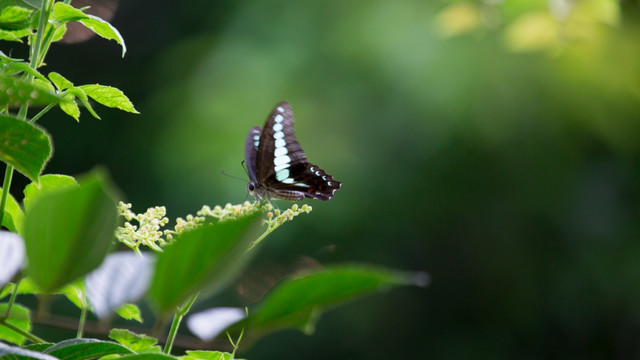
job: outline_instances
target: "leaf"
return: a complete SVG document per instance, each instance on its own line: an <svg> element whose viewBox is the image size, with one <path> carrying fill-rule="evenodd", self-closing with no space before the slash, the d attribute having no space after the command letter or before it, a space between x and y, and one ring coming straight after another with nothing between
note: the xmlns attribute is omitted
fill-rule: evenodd
<svg viewBox="0 0 640 360"><path fill-rule="evenodd" d="M196 350L198 351L190 350L186 350L187 355L180 357L181 360L233 360L233 356L231 353L215 351L208 351Z"/></svg>
<svg viewBox="0 0 640 360"><path fill-rule="evenodd" d="M22 233L24 221L24 214L19 204L11 194L8 194L7 201L5 208L5 213L2 221L2 225L13 232ZM2 189L0 189L0 196L2 193Z"/></svg>
<svg viewBox="0 0 640 360"><path fill-rule="evenodd" d="M115 311L122 318L128 320L134 320L140 323L143 322L142 318L141 311L137 305L133 304L124 304Z"/></svg>
<svg viewBox="0 0 640 360"><path fill-rule="evenodd" d="M18 347L9 346L4 344L0 343L0 359L8 359L6 360L17 359L23 360L27 359L48 360L57 360L54 356L47 355L37 351L25 349Z"/></svg>
<svg viewBox="0 0 640 360"><path fill-rule="evenodd" d="M8 283L17 272L21 269L24 262L25 251L23 239L18 235L14 233L6 231L0 231L0 264L3 264L0 267L0 287L1 287Z"/></svg>
<svg viewBox="0 0 640 360"><path fill-rule="evenodd" d="M100 119L100 118L94 110L88 100L87 94L85 92L81 87L75 87L73 88L68 90L68 93L70 93L74 95L81 100L81 101L85 107L95 118Z"/></svg>
<svg viewBox="0 0 640 360"><path fill-rule="evenodd" d="M126 50L126 46L122 37L115 27L97 16L86 14L81 10L64 3L58 2L54 4L53 12L56 20L57 21L62 23L72 21L78 21L98 35L109 40L115 40L122 48L122 57L124 57Z"/></svg>
<svg viewBox="0 0 640 360"><path fill-rule="evenodd" d="M103 356L115 354L132 354L131 350L115 342L92 339L83 338L79 339L73 339L65 340L54 345L45 350L45 353L49 354L61 360L81 360L98 358Z"/></svg>
<svg viewBox="0 0 640 360"><path fill-rule="evenodd" d="M78 308L81 309L87 305L83 305L83 287L81 281L76 281L75 283L66 285L56 292L64 295L64 296Z"/></svg>
<svg viewBox="0 0 640 360"><path fill-rule="evenodd" d="M100 265L111 246L116 225L117 211L112 189L106 175L101 171L93 171L80 180L78 187L67 188L44 194L33 203L26 215L24 235L28 261L26 272L44 292L53 292L66 284L83 276Z"/></svg>
<svg viewBox="0 0 640 360"><path fill-rule="evenodd" d="M109 338L114 340L130 349L134 352L139 353L157 353L161 352L161 348L157 345L157 339L143 334L136 334L126 329L112 329L109 333Z"/></svg>
<svg viewBox="0 0 640 360"><path fill-rule="evenodd" d="M259 212L236 220L213 224L206 224L196 229L178 235L175 243L164 248L164 252L159 254L151 288L151 296L154 303L161 314L166 314L172 311L195 293L204 292L211 294L222 289L231 280L235 277L248 261L249 257L246 251L250 243L257 235L257 230L259 223Z"/></svg>
<svg viewBox="0 0 640 360"><path fill-rule="evenodd" d="M11 308L10 315L6 321L22 330L27 332L31 331L30 314L29 309L18 304L14 303ZM0 326L0 339L12 342L18 345L22 345L26 340L23 336L4 326ZM7 310L7 304L5 303L0 304L0 314L4 314Z"/></svg>
<svg viewBox="0 0 640 360"><path fill-rule="evenodd" d="M297 328L308 334L312 333L321 311L347 301L402 285L413 285L426 286L428 279L427 273L407 273L372 267L353 265L343 265L324 268L300 277L290 279L281 283L270 292L260 306L244 321L238 324L239 327L246 326L251 330L253 335L284 328Z"/></svg>
<svg viewBox="0 0 640 360"><path fill-rule="evenodd" d="M122 91L116 88L97 84L91 85L82 85L77 87L84 90L88 96L92 98L97 102L105 106L119 109L125 111L138 114L138 112L128 98Z"/></svg>
<svg viewBox="0 0 640 360"><path fill-rule="evenodd" d="M128 251L109 254L103 264L85 277L85 286L88 300L98 318L102 319L109 315L116 309L126 303L134 302L142 298L148 289L153 271L154 257L150 255L141 255Z"/></svg>
<svg viewBox="0 0 640 360"><path fill-rule="evenodd" d="M22 42L21 38L25 37L31 34L31 30L27 29L21 30L16 30L12 31L6 30L1 30L0 28L0 40L19 42Z"/></svg>
<svg viewBox="0 0 640 360"><path fill-rule="evenodd" d="M68 115L75 119L77 121L79 121L80 111L78 104L75 102L74 97L67 94L67 97L66 95L64 99L68 101L61 102L59 105L60 109Z"/></svg>
<svg viewBox="0 0 640 360"><path fill-rule="evenodd" d="M45 350L55 344L51 343L33 343L23 347L23 349L31 350L33 351L44 352Z"/></svg>
<svg viewBox="0 0 640 360"><path fill-rule="evenodd" d="M36 126L16 118L0 115L0 160L12 166L18 171L34 182L38 182L38 177L51 155L51 141L49 137L43 130Z"/></svg>
<svg viewBox="0 0 640 360"><path fill-rule="evenodd" d="M48 75L49 79L53 82L57 89L60 91L70 88L73 88L73 83L58 73L54 72L50 72Z"/></svg>
<svg viewBox="0 0 640 360"><path fill-rule="evenodd" d="M30 209L32 204L42 195L50 192L72 187L77 187L78 185L77 181L71 176L55 174L48 174L40 176L38 183L33 182L27 185L23 191L24 195L23 203L27 212Z"/></svg>
<svg viewBox="0 0 640 360"><path fill-rule="evenodd" d="M6 30L16 30L28 28L30 24L30 17L33 11L23 7L15 6L8 6L0 11L0 28Z"/></svg>
<svg viewBox="0 0 640 360"><path fill-rule="evenodd" d="M31 67L27 62L13 60L7 63L6 74L16 75L22 72L25 72L34 76L35 79L38 79L44 82L48 82L47 78L40 73L36 70Z"/></svg>
<svg viewBox="0 0 640 360"><path fill-rule="evenodd" d="M213 339L221 332L233 324L245 318L246 314L244 309L238 308L221 307L219 308L213 308L200 312L194 314L187 318L187 326L191 332L203 341L208 341Z"/></svg>
<svg viewBox="0 0 640 360"><path fill-rule="evenodd" d="M117 359L119 360L173 360L177 359L171 356L159 353L142 353L144 354L128 355L122 356Z"/></svg>
<svg viewBox="0 0 640 360"><path fill-rule="evenodd" d="M0 107L18 107L24 104L35 105L47 105L51 103L56 103L61 101L61 97L60 97L43 87L39 86L34 83L29 83L20 78L7 76L0 74Z"/></svg>

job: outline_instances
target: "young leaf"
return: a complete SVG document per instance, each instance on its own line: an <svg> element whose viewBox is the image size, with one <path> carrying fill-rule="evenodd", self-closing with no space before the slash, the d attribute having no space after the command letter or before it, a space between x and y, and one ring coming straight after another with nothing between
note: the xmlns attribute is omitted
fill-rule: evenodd
<svg viewBox="0 0 640 360"><path fill-rule="evenodd" d="M12 117L0 115L0 160L10 165L36 183L40 174L51 155L51 141L48 135L42 130L36 126Z"/></svg>
<svg viewBox="0 0 640 360"><path fill-rule="evenodd" d="M143 322L142 318L141 311L137 305L133 304L124 304L117 309L116 312L120 317L126 320L133 320L141 323Z"/></svg>
<svg viewBox="0 0 640 360"><path fill-rule="evenodd" d="M192 315L187 318L187 326L191 332L203 341L208 341L213 339L221 332L233 324L246 317L245 310L240 308L234 308L222 307L220 308L212 308Z"/></svg>
<svg viewBox="0 0 640 360"><path fill-rule="evenodd" d="M196 229L179 234L175 243L164 248L164 252L159 254L151 289L152 300L162 315L171 312L191 296L202 291L210 294L220 290L231 280L235 277L248 261L249 257L246 251L250 243L257 235L260 213L255 213L235 220L212 224L206 224Z"/></svg>
<svg viewBox="0 0 640 360"><path fill-rule="evenodd" d="M100 171L94 171L79 181L79 186L67 188L43 194L31 206L26 216L24 234L28 263L26 272L44 292L51 292L95 269L103 260L111 245L116 225L117 213L115 201L112 195L113 191L104 173Z"/></svg>
<svg viewBox="0 0 640 360"><path fill-rule="evenodd" d="M14 303L11 309L9 317L6 321L22 330L27 332L31 331L30 314L29 309L18 304ZM0 339L14 343L21 346L26 340L23 336L4 326L0 326ZM0 304L0 314L4 315L7 310L7 304Z"/></svg>
<svg viewBox="0 0 640 360"><path fill-rule="evenodd" d="M30 24L30 17L33 11L23 7L15 6L8 6L0 11L0 29L7 30L18 30L27 28Z"/></svg>
<svg viewBox="0 0 640 360"><path fill-rule="evenodd" d="M60 91L70 88L73 88L73 83L58 73L54 72L50 72L48 75L49 79L53 82L57 89Z"/></svg>
<svg viewBox="0 0 640 360"><path fill-rule="evenodd" d="M37 351L25 349L18 347L9 346L4 344L0 343L0 359L13 359L28 360L32 359L37 360L59 360L52 356Z"/></svg>
<svg viewBox="0 0 640 360"><path fill-rule="evenodd" d="M115 342L92 339L83 338L79 339L71 339L60 342L46 349L44 352L61 360L78 360L93 359L108 355L119 354L132 354L132 351L125 347Z"/></svg>
<svg viewBox="0 0 640 360"><path fill-rule="evenodd" d="M152 274L155 258L149 254L140 256L132 251L109 254L103 264L85 277L85 286L88 299L97 317L102 319L109 315L116 309L126 303L137 301L147 292Z"/></svg>
<svg viewBox="0 0 640 360"><path fill-rule="evenodd" d="M8 75L16 75L25 72L34 76L35 80L36 79L42 80L44 82L48 82L47 78L40 73L36 70L32 68L29 64L22 61L16 60L6 61L6 65L5 72Z"/></svg>
<svg viewBox="0 0 640 360"><path fill-rule="evenodd" d="M231 353L215 351L206 351L198 350L200 351L187 350L186 353L188 354L178 358L181 360L233 360L233 356Z"/></svg>
<svg viewBox="0 0 640 360"><path fill-rule="evenodd" d="M31 206L39 196L53 191L57 191L66 188L73 187L77 187L78 185L77 181L71 176L55 174L47 174L39 177L39 183L33 182L27 185L23 191L24 195L23 203L25 207L25 211L29 211Z"/></svg>
<svg viewBox="0 0 640 360"><path fill-rule="evenodd" d="M161 348L157 345L157 341L155 338L142 334L136 334L126 329L112 329L109 333L109 338L114 340L130 349L136 353L161 353Z"/></svg>
<svg viewBox="0 0 640 360"><path fill-rule="evenodd" d="M5 213L2 222L2 226L4 226L11 231L16 233L22 234L24 219L24 214L20 206L12 195L8 193L7 202L5 208ZM2 192L2 189L0 189L0 196Z"/></svg>
<svg viewBox="0 0 640 360"><path fill-rule="evenodd" d="M306 275L288 280L275 287L256 310L252 312L245 322L240 322L239 326L247 325L254 335L283 328L297 328L308 334L313 333L315 324L322 310L370 294L382 291L399 285L414 285L425 286L429 280L425 273L407 273L372 267L352 265L343 265L325 268Z"/></svg>
<svg viewBox="0 0 640 360"><path fill-rule="evenodd" d="M75 101L73 96L69 94L66 94L65 99L67 101L60 102L59 105L60 109L68 115L75 119L77 121L79 121L80 111L78 104Z"/></svg>
<svg viewBox="0 0 640 360"><path fill-rule="evenodd" d="M6 231L0 231L0 264L3 264L0 267L0 288L11 280L11 279L21 268L24 262L25 249L23 240L20 236L14 233Z"/></svg>
<svg viewBox="0 0 640 360"><path fill-rule="evenodd" d="M89 103L87 95L82 87L76 87L69 89L67 92L74 95L79 99L80 99L83 104L85 107L95 118L100 119L100 118L97 114L93 109L90 103Z"/></svg>
<svg viewBox="0 0 640 360"><path fill-rule="evenodd" d="M60 97L52 93L44 87L39 86L34 83L29 83L20 78L7 76L0 74L0 107L17 107L24 104L35 105L47 105L51 103L56 103L62 100Z"/></svg>
<svg viewBox="0 0 640 360"><path fill-rule="evenodd" d="M97 102L105 106L119 109L125 111L138 114L138 112L125 94L118 89L113 87L96 84L92 85L82 85L77 87L84 90L86 94Z"/></svg>

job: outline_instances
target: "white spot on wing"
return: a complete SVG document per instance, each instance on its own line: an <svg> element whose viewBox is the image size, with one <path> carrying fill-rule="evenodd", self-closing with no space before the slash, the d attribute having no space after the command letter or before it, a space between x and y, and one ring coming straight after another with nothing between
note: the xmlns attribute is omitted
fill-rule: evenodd
<svg viewBox="0 0 640 360"><path fill-rule="evenodd" d="M277 147L274 152L274 156L276 157L280 157L285 155L289 152L288 151L285 147Z"/></svg>
<svg viewBox="0 0 640 360"><path fill-rule="evenodd" d="M284 138L284 133L281 131L277 131L279 132L275 132L273 136L275 139L279 139Z"/></svg>
<svg viewBox="0 0 640 360"><path fill-rule="evenodd" d="M285 169L289 167L289 166L288 162L287 164L281 164L277 165L274 167L274 171L278 172L279 171L283 169Z"/></svg>
<svg viewBox="0 0 640 360"><path fill-rule="evenodd" d="M280 181L283 183L291 184L295 182L294 181L292 178L287 178L287 179Z"/></svg>
<svg viewBox="0 0 640 360"><path fill-rule="evenodd" d="M282 113L283 111L284 113L284 109L282 107L278 106L277 109L278 111Z"/></svg>
<svg viewBox="0 0 640 360"><path fill-rule="evenodd" d="M275 141L275 145L278 149L279 148L285 147L286 143L284 139L276 139Z"/></svg>
<svg viewBox="0 0 640 360"><path fill-rule="evenodd" d="M288 169L284 169L279 171L276 173L276 179L279 181L283 181L289 177L289 171Z"/></svg>
<svg viewBox="0 0 640 360"><path fill-rule="evenodd" d="M290 162L290 158L286 155L283 156L274 158L274 165L277 166L283 164L287 164Z"/></svg>
<svg viewBox="0 0 640 360"><path fill-rule="evenodd" d="M282 124L280 123L275 123L273 126L273 130L276 132L278 132L282 130L283 128Z"/></svg>
<svg viewBox="0 0 640 360"><path fill-rule="evenodd" d="M281 115L279 114L275 116L274 119L275 122L278 123L282 122L284 119L285 118Z"/></svg>

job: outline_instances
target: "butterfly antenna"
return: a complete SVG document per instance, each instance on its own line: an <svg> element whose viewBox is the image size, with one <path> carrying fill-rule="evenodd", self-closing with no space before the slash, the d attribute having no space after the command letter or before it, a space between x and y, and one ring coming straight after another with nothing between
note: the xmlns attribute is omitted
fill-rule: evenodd
<svg viewBox="0 0 640 360"><path fill-rule="evenodd" d="M248 169L247 171L245 160L242 160L241 162L241 166L242 166L244 170L247 175L248 176L249 176Z"/></svg>
<svg viewBox="0 0 640 360"><path fill-rule="evenodd" d="M222 172L221 170L221 174L229 177L235 179L245 182L246 182L246 179L241 178L236 176L230 175L226 173L225 173L224 169Z"/></svg>

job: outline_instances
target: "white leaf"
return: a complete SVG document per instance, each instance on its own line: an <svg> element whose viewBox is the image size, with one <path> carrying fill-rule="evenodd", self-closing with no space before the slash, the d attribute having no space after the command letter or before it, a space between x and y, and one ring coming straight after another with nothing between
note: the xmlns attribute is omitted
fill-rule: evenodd
<svg viewBox="0 0 640 360"><path fill-rule="evenodd" d="M187 319L187 326L191 332L203 341L208 341L214 338L229 326L237 322L245 317L245 310L240 308L220 307L210 309L194 314Z"/></svg>
<svg viewBox="0 0 640 360"><path fill-rule="evenodd" d="M149 254L141 256L132 252L119 252L108 255L101 266L88 275L85 280L86 294L94 312L99 318L103 318L124 304L137 301L145 294L150 284L155 258Z"/></svg>
<svg viewBox="0 0 640 360"><path fill-rule="evenodd" d="M0 267L0 286L1 286L9 282L15 274L23 266L25 255L25 248L23 239L18 235L14 233L6 231L0 231L0 264L3 264Z"/></svg>

